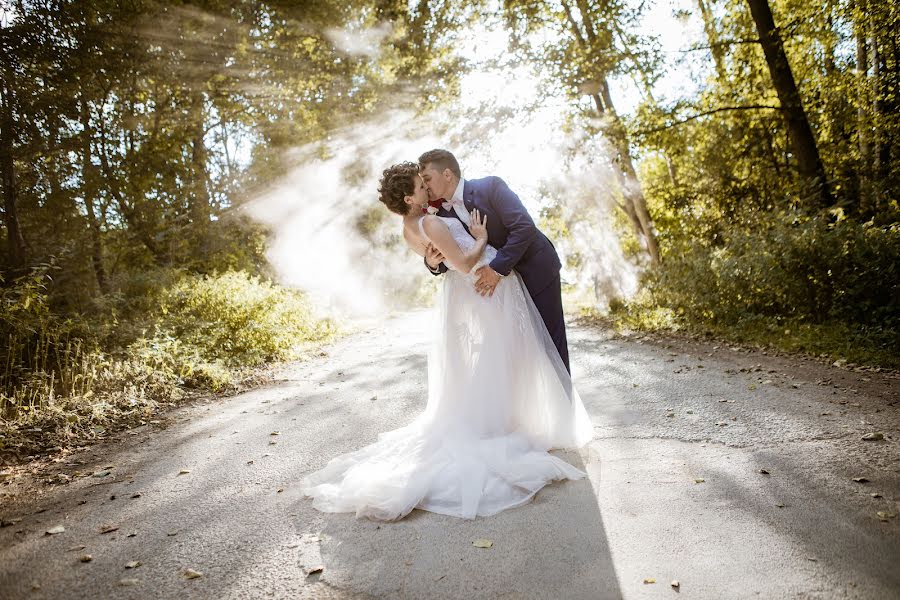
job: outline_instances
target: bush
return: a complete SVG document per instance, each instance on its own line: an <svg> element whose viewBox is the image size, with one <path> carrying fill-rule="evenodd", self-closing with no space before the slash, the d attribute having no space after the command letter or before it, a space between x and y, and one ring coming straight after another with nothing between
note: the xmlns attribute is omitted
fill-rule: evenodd
<svg viewBox="0 0 900 600"><path fill-rule="evenodd" d="M755 226L721 225L713 243L704 243L687 236L672 236L660 268L646 274L644 290L613 315L624 325L642 329L689 329L759 344L772 344L785 350L806 352L895 367L900 361L900 229L895 225L881 228L844 219L785 213L770 213Z"/></svg>
<svg viewBox="0 0 900 600"><path fill-rule="evenodd" d="M167 291L162 300L162 315L157 328L157 337L176 339L207 361L221 361L230 366L254 366L267 361L293 358L302 343L325 341L335 333L333 322L318 320L313 316L310 305L299 292L275 285L243 272L228 272L221 275L187 277Z"/></svg>
<svg viewBox="0 0 900 600"><path fill-rule="evenodd" d="M159 273L155 284L147 277L130 279L147 293L140 298L106 298L104 310L91 321L84 318L61 318L50 310L47 268L41 268L0 290L0 362L0 451L64 444L68 439L88 439L100 436L114 425L146 419L160 406L183 399L187 388L219 392L233 387L248 374L248 369L268 361L294 358L307 343L325 341L336 333L333 322L314 318L309 304L301 294L238 271L201 277L167 269ZM101 347L116 339L128 341L126 347ZM153 335L136 335L134 330L142 327Z"/></svg>
<svg viewBox="0 0 900 600"><path fill-rule="evenodd" d="M732 323L750 315L807 320L816 323L839 321L875 327L896 328L900 323L900 231L897 227L879 228L844 220L833 223L821 217L804 218L798 215L777 215L761 227L750 230L735 229L728 231L716 245L687 241L671 246L660 269L647 280L655 303L669 307L690 320Z"/></svg>

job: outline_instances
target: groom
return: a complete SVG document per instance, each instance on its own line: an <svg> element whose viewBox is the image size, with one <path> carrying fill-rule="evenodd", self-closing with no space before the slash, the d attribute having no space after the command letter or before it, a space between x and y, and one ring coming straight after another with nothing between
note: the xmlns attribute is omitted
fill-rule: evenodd
<svg viewBox="0 0 900 600"><path fill-rule="evenodd" d="M513 268L519 273L541 316L567 370L570 371L564 318L561 299L560 260L551 242L537 227L516 194L512 192L503 180L494 176L473 180L463 180L457 159L448 150L436 149L424 153L419 158L420 173L427 188L430 201L441 200L438 216L459 218L467 230L470 223L469 213L476 208L487 217L488 243L498 250L496 258L489 264L477 270L476 290L483 296L491 296L502 276L507 276ZM435 276L447 271L441 253L430 245L425 257L425 264Z"/></svg>

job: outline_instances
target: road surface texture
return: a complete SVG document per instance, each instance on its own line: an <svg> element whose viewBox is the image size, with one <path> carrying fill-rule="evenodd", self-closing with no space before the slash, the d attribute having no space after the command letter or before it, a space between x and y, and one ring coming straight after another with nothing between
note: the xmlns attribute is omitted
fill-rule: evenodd
<svg viewBox="0 0 900 600"><path fill-rule="evenodd" d="M489 518L466 521L419 511L394 524L316 512L298 491L300 478L335 456L373 442L379 432L403 426L424 408L426 385L427 313L415 313L370 326L330 347L316 359L286 366L276 384L229 398L202 401L170 412L164 424L127 431L114 440L48 463L36 477L6 475L0 519L0 598L550 598L805 598L900 598L900 382L894 374L832 366L811 360L674 337L617 336L588 324L569 328L575 381L595 424L596 439L581 451L558 453L590 475L586 480L549 485L526 505ZM488 549L472 545L480 538L493 542Z"/></svg>

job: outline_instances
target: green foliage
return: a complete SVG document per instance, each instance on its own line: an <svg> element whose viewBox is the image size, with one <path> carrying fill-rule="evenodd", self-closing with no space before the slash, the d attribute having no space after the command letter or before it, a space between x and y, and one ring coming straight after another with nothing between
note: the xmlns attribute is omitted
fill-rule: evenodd
<svg viewBox="0 0 900 600"><path fill-rule="evenodd" d="M84 321L62 318L51 312L48 301L47 286L49 265L44 265L6 287L0 287L0 337L3 341L0 352L0 417L14 415L19 406L33 407L55 393L80 394L90 388L90 362L86 357L97 348L91 341L82 336L89 329Z"/></svg>
<svg viewBox="0 0 900 600"><path fill-rule="evenodd" d="M740 227L720 231L713 243L705 244L690 236L670 240L662 267L647 275L644 292L617 311L620 320L640 329L686 329L717 333L730 338L854 360L896 367L900 349L900 228L860 224L849 219L831 219L781 212L769 215L751 229Z"/></svg>
<svg viewBox="0 0 900 600"><path fill-rule="evenodd" d="M301 342L322 342L335 334L335 325L330 321L319 321L312 316L310 306L303 296L297 292L266 282L242 272L228 272L221 275L187 277L167 291L162 301L162 316L153 339L177 341L192 349L206 360L221 361L230 366L238 365L253 366L267 361L294 358Z"/></svg>
<svg viewBox="0 0 900 600"><path fill-rule="evenodd" d="M295 358L311 344L325 342L337 332L334 323L316 319L303 295L239 271L218 275L191 275L176 271L158 270L123 282L124 296L113 296L93 318L62 319L50 309L49 279L46 266L0 289L0 334L5 342L0 351L0 451L64 444L68 439L92 439L124 423L145 422L158 408L178 401L191 393L232 391L254 367L271 360ZM134 333L139 323L154 334L148 337ZM130 333L112 333L121 327L109 322L124 324ZM128 341L127 345L114 346L113 341Z"/></svg>
<svg viewBox="0 0 900 600"><path fill-rule="evenodd" d="M893 328L900 324L900 227L880 228L843 219L835 223L821 217L808 217L798 214L775 213L752 229L735 228L718 235L714 244L704 244L694 239L672 240L662 267L650 276L649 286L659 304L671 307L687 318L695 320L732 322L747 315L801 319L813 322L832 320Z"/></svg>

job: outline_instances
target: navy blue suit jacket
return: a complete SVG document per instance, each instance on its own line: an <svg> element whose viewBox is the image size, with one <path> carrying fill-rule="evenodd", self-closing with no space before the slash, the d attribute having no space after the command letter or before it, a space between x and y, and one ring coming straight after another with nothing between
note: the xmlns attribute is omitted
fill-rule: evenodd
<svg viewBox="0 0 900 600"><path fill-rule="evenodd" d="M519 198L500 177L491 176L480 179L464 181L463 196L466 209L470 212L476 208L487 217L488 243L498 249L497 257L489 264L500 275L508 275L513 268L520 274L530 294L534 296L543 290L558 277L561 266L560 260L552 243L536 226ZM437 216L459 218L455 211L440 208ZM447 270L445 264L440 264L440 273Z"/></svg>

